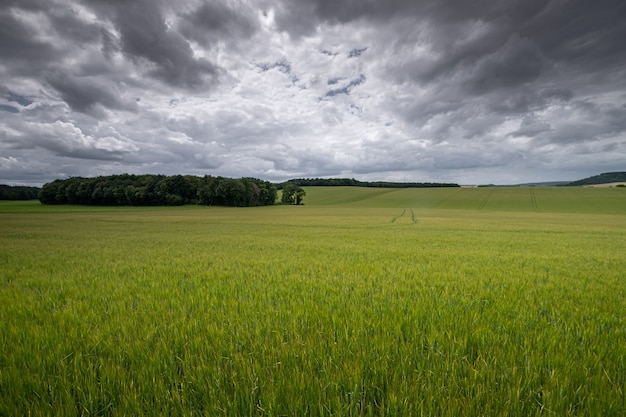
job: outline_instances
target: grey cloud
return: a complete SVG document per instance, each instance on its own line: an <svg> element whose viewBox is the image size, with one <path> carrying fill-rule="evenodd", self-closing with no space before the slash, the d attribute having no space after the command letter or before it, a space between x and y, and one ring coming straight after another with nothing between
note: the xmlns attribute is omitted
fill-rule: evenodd
<svg viewBox="0 0 626 417"><path fill-rule="evenodd" d="M316 14L313 2L301 1L289 1L275 2L268 0L263 2L263 5L266 10L272 9L276 14L276 23L279 30L288 32L291 36L298 37L307 35L313 33L318 22L318 18Z"/></svg>
<svg viewBox="0 0 626 417"><path fill-rule="evenodd" d="M548 169L568 165L568 176L582 165L618 170L626 157L626 54L624 50L626 3L620 0L575 1L515 0L389 0L385 1L359 0L183 0L176 2L159 0L0 0L0 167L4 179L28 159L40 162L24 170L24 179L37 170L46 181L57 176L128 172L198 173L266 175L278 180L298 176L347 175L353 173L374 179L397 178L420 180L414 176L428 174L454 181L460 173L475 172L477 177L512 170L507 175L538 177Z"/></svg>
<svg viewBox="0 0 626 417"><path fill-rule="evenodd" d="M62 39L69 40L79 45L83 45L94 42L99 42L101 30L101 24L96 22L87 22L80 18L76 10L71 7L67 8L63 7L52 7L48 6L45 10L48 18L57 35L57 39Z"/></svg>
<svg viewBox="0 0 626 417"><path fill-rule="evenodd" d="M530 88L519 88L512 91L510 90L500 91L490 95L485 101L485 107L490 111L505 114L516 114L525 113L545 106L546 100L537 94Z"/></svg>
<svg viewBox="0 0 626 417"><path fill-rule="evenodd" d="M470 78L467 82L467 87L473 94L483 94L492 90L502 88L515 88L538 78L547 64L545 59L537 47L527 39L523 39L514 34L500 49L479 61L472 71Z"/></svg>
<svg viewBox="0 0 626 417"><path fill-rule="evenodd" d="M545 121L550 123L551 129L534 134L534 143L539 146L554 144L578 144L585 143L590 144L598 142L604 138L617 137L623 137L626 132L626 107L622 105L618 106L607 104L599 104L583 101L574 101L569 103L569 108L551 116L543 116L552 118Z"/></svg>
<svg viewBox="0 0 626 417"><path fill-rule="evenodd" d="M23 74L31 74L35 73L43 66L47 65L48 62L58 56L59 52L55 45L45 42L32 36L36 29L23 20L18 19L15 11L0 8L0 54L3 58L0 67L8 67L15 71L19 71Z"/></svg>
<svg viewBox="0 0 626 417"><path fill-rule="evenodd" d="M541 121L534 120L529 118L524 120L520 128L508 134L508 136L512 137L519 136L534 137L539 134L550 131L552 127L548 123Z"/></svg>
<svg viewBox="0 0 626 417"><path fill-rule="evenodd" d="M11 113L19 113L19 110L13 106L7 105L0 105L0 111L5 111Z"/></svg>
<svg viewBox="0 0 626 417"><path fill-rule="evenodd" d="M477 21L487 22L503 29L509 34L518 33L525 37L530 37L547 50L558 54L563 58L589 54L598 57L602 56L617 55L621 44L626 28L621 22L626 11L626 5L620 0L600 0L591 4L581 1L577 2L533 0L504 0L496 2L489 0L468 1L464 0L389 0L384 2L351 0L290 0L281 2L276 8L279 27L299 35L312 30L319 21L334 24L345 23L365 19L379 22L409 16L418 21L430 21L438 25ZM297 16L307 16L309 21L308 25L297 25L302 19ZM450 44L452 39L443 37Z"/></svg>
<svg viewBox="0 0 626 417"><path fill-rule="evenodd" d="M174 86L193 89L213 86L216 82L221 71L219 67L203 58L196 58L188 41L179 33L169 29L161 12L155 4L147 1L136 1L118 9L115 22L121 35L121 45L123 52L141 66L144 59L148 64L145 71L155 77Z"/></svg>
<svg viewBox="0 0 626 417"><path fill-rule="evenodd" d="M111 109L129 111L137 111L137 104L129 99L124 100L119 90L113 84L104 82L102 79L91 77L76 77L56 72L48 75L47 82L55 89L59 92L62 98L73 110L99 117L103 117L101 106L107 109Z"/></svg>
<svg viewBox="0 0 626 417"><path fill-rule="evenodd" d="M332 24L345 23L361 19L369 19L379 21L399 16L433 16L442 21L453 21L467 18L471 19L477 16L492 16L501 6L494 2L487 0L481 0L470 2L459 0L426 0L422 1L404 0L389 0L384 2L374 1L346 0L291 0L283 2L279 12L279 23L281 28L294 31L301 34L315 24L315 22L303 27L299 30L288 23L293 19L300 21L293 15L300 15L304 12L308 12L309 20L315 19Z"/></svg>
<svg viewBox="0 0 626 417"><path fill-rule="evenodd" d="M490 111L506 114L521 114L545 108L551 105L560 105L571 100L575 96L571 90L560 88L542 88L540 84L535 86L531 85L523 86L516 88L503 89L492 93L485 98L485 107Z"/></svg>
<svg viewBox="0 0 626 417"><path fill-rule="evenodd" d="M20 95L7 89L6 92L5 96L8 102L14 102L19 104L22 106L27 106L33 103L33 100L25 96Z"/></svg>
<svg viewBox="0 0 626 417"><path fill-rule="evenodd" d="M43 174L50 171L52 167L48 164L43 162L30 159L26 160L12 156L1 155L0 158L0 178L3 178L2 183L12 185L40 185L41 178ZM39 155L41 158L45 157L45 155Z"/></svg>
<svg viewBox="0 0 626 417"><path fill-rule="evenodd" d="M100 49L104 56L109 60L113 59L113 54L121 50L119 43L119 39L116 37L109 31L103 28L101 30L101 40L102 44Z"/></svg>
<svg viewBox="0 0 626 417"><path fill-rule="evenodd" d="M548 101L568 101L572 99L574 95L570 89L562 88L546 88L539 91L540 97Z"/></svg>
<svg viewBox="0 0 626 417"><path fill-rule="evenodd" d="M47 150L60 157L69 157L73 158L104 161L109 160L121 160L122 155L139 150L136 146L122 139L111 136L97 137L87 134L80 128L71 123L58 121L52 123L28 123L23 126L19 135L8 134L5 140L9 150Z"/></svg>
<svg viewBox="0 0 626 417"><path fill-rule="evenodd" d="M368 2L309 0L290 2L291 6L279 9L279 21L288 20L292 14L308 9L316 21L337 24L343 22L356 22L363 19L393 24L397 36L391 37L390 47L401 53L408 53L399 66L390 65L391 75L401 81L409 79L422 83L445 79L464 73L473 68L476 78L468 81L468 87L475 93L531 81L548 71L571 74L581 70L592 68L604 73L618 72L624 74L625 59L621 40L626 38L626 27L623 23L623 17L626 13L626 4L619 0L602 0L592 6L583 2L548 2L537 0L474 1L450 0ZM431 48L431 57L419 56L412 60L409 46L420 43Z"/></svg>
<svg viewBox="0 0 626 417"><path fill-rule="evenodd" d="M202 2L198 8L188 13L182 15L183 20L180 25L182 33L188 37L204 44L212 44L218 41L230 40L244 38L250 38L258 29L258 23L253 16L253 10L244 3Z"/></svg>
<svg viewBox="0 0 626 417"><path fill-rule="evenodd" d="M626 3L619 0L599 0L592 3L584 2L549 2L541 13L532 19L525 20L517 19L516 25L523 36L527 36L535 40L542 48L545 54L555 60L577 65L580 69L590 66L601 68L608 65L613 66L624 62L623 45L622 41L626 36L626 26L623 18L626 13Z"/></svg>
<svg viewBox="0 0 626 417"><path fill-rule="evenodd" d="M456 170L505 166L520 156L513 150L508 150L496 145L487 150L482 146L470 141L465 141L458 143L425 144L412 140L405 140L386 147L382 144L378 143L365 144L356 152L358 157L356 162L352 168L358 174L368 174L384 172L407 172L419 170L429 171L438 170Z"/></svg>
<svg viewBox="0 0 626 417"><path fill-rule="evenodd" d="M295 149L287 146L280 146L272 149L271 154L267 154L264 159L272 162L275 170L285 172L295 176L327 176L339 174L346 165L337 160L337 153L330 150L325 150L317 149L314 153L310 150Z"/></svg>

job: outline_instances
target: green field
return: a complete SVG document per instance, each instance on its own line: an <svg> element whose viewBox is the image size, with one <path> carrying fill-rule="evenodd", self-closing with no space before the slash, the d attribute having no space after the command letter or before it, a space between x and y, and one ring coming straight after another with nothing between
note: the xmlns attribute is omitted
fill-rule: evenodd
<svg viewBox="0 0 626 417"><path fill-rule="evenodd" d="M197 206L137 208L42 206L37 202L0 202L0 416L151 415L192 416L540 416L626 416L626 188L561 188L387 189L306 187L305 206L222 208Z"/></svg>

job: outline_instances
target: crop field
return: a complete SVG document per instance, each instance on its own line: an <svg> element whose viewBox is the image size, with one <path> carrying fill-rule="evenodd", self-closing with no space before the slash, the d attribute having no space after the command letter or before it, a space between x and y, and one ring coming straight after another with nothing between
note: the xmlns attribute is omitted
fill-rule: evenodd
<svg viewBox="0 0 626 417"><path fill-rule="evenodd" d="M228 208L195 206L137 208L42 206L37 202L0 202L0 416L142 416L617 416L626 414L626 188L515 188L389 189L310 187L303 206Z"/></svg>

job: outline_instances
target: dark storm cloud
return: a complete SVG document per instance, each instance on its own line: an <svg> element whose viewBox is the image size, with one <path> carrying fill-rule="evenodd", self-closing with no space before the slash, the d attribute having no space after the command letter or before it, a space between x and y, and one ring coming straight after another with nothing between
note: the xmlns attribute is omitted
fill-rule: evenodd
<svg viewBox="0 0 626 417"><path fill-rule="evenodd" d="M524 19L524 15L513 15L514 30L518 30L520 34L536 41L541 47L546 55L555 60L568 62L586 66L600 67L606 65L614 65L624 61L623 46L622 40L626 35L626 24L624 18L626 14L626 3L619 0L601 0L592 2L586 1L551 2L547 4L541 13L530 19Z"/></svg>
<svg viewBox="0 0 626 417"><path fill-rule="evenodd" d="M199 42L212 44L219 41L247 38L251 37L258 28L258 24L253 15L253 10L243 4L239 3L235 4L222 2L204 2L196 9L182 16L181 28L181 32L189 38Z"/></svg>
<svg viewBox="0 0 626 417"><path fill-rule="evenodd" d="M57 38L62 39L71 40L79 45L83 45L99 41L101 26L96 22L87 22L80 17L74 8L52 7L48 6L46 12L52 26L56 32Z"/></svg>
<svg viewBox="0 0 626 417"><path fill-rule="evenodd" d="M487 0L468 1L462 0L424 0L420 1L410 0L367 1L357 0L291 0L282 2L277 11L277 22L280 29L285 30L297 36L303 36L313 31L318 23L337 24L346 23L361 19L367 19L381 22L392 18L411 16L415 18L425 18L432 19L442 22L453 22L468 19L482 18L491 19L499 14L503 6L498 2Z"/></svg>
<svg viewBox="0 0 626 417"><path fill-rule="evenodd" d="M626 57L626 2L619 0L385 0L95 0L0 0L0 174L26 178L38 171L49 175L130 172L204 173L205 169L218 169L222 175L264 175L281 181L294 176L364 174L373 179L406 179L430 171L449 177L420 179L460 181L453 175L509 165L536 181L540 167L574 166L583 164L615 171L626 158Z"/></svg>
<svg viewBox="0 0 626 417"><path fill-rule="evenodd" d="M468 84L469 90L474 94L482 94L489 91L502 88L515 88L538 78L547 64L539 49L527 39L522 39L514 34L502 47L492 54L488 55L478 62L472 71Z"/></svg>
<svg viewBox="0 0 626 417"><path fill-rule="evenodd" d="M469 81L473 90L478 93L486 89L512 85L534 79L551 69L550 64L561 64L570 68L560 68L567 73L576 72L583 65L601 69L608 65L614 68L624 64L623 41L626 37L626 3L620 0L601 0L597 2L575 1L511 0L496 1L436 0L392 0L383 2L346 0L296 0L283 3L277 13L279 27L297 36L310 33L318 23L334 24L365 20L384 22L410 17L410 28L423 26L428 29L428 41L438 56L430 61L421 57L412 65L403 65L414 72L405 75L420 82L434 81L438 76L475 69L477 78ZM403 36L401 25L395 27L397 35L390 46L419 42L414 36ZM480 31L462 32L465 24L481 26ZM302 16L307 16L309 24L301 24Z"/></svg>
<svg viewBox="0 0 626 417"><path fill-rule="evenodd" d="M147 72L155 77L175 86L189 88L199 88L212 85L216 82L220 71L219 67L205 59L195 57L189 43L181 34L170 29L166 24L164 17L156 4L148 1L134 1L119 8L115 18L115 22L121 35L121 47L124 53L133 59L139 66L143 66L143 60L147 61Z"/></svg>

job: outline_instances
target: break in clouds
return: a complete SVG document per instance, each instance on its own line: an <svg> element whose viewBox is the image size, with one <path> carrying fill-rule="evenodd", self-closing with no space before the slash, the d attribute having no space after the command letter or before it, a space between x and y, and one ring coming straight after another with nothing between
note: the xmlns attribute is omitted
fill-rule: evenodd
<svg viewBox="0 0 626 417"><path fill-rule="evenodd" d="M216 1L188 0L173 2L153 0L0 0L0 183L39 185L57 178L133 173L251 176L276 181L297 177L353 177L364 180L446 181L464 184L573 180L607 171L624 170L626 159L626 5L622 0L505 0L501 1L427 0L356 1L348 0Z"/></svg>

